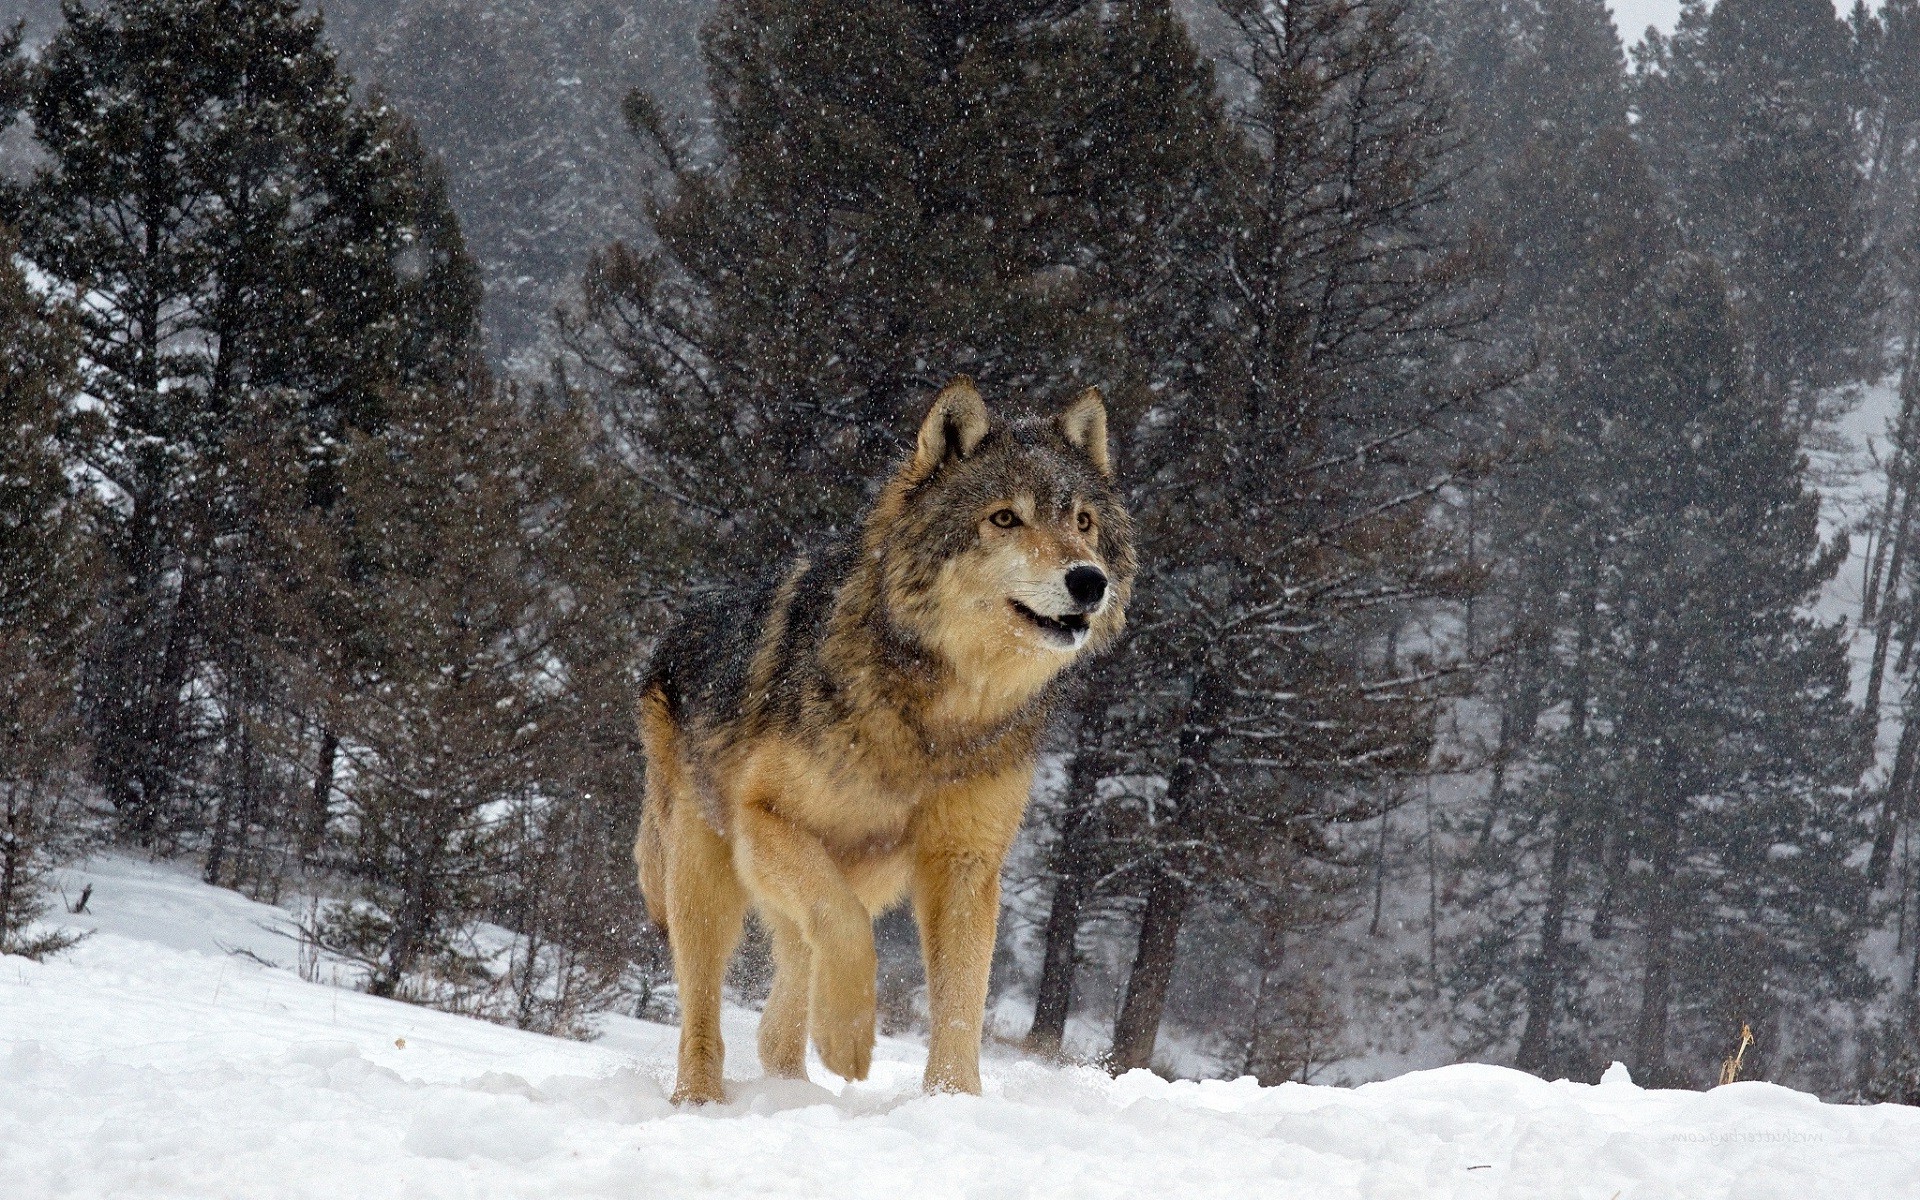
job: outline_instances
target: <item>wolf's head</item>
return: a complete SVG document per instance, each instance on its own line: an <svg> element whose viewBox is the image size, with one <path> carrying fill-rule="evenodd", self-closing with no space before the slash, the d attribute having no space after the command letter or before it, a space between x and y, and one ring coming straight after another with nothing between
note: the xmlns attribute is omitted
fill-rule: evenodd
<svg viewBox="0 0 1920 1200"><path fill-rule="evenodd" d="M1114 488L1102 396L1090 387L1053 418L1005 422L990 414L971 380L955 379L936 398L922 423L913 455L889 482L865 529L864 548L881 566L888 617L962 669L997 670L1024 658L1026 670L1014 673L1048 679L1077 654L1100 647L1120 630L1135 568L1130 521Z"/></svg>

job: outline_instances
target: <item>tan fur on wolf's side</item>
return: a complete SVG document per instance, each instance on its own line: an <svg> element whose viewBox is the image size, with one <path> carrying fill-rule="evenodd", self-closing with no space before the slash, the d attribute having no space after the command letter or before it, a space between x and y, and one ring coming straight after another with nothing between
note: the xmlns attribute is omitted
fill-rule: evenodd
<svg viewBox="0 0 1920 1200"><path fill-rule="evenodd" d="M647 769L645 810L635 854L647 907L667 933L683 1012L675 1101L722 1100L721 982L750 904L771 931L776 976L759 1026L759 1058L769 1076L803 1077L808 1034L828 1068L852 1080L868 1075L875 1035L874 916L909 894L920 929L932 1021L925 1087L978 1093L981 1026L999 906L999 872L1026 805L1051 685L1076 658L1109 642L1121 628L1134 567L1129 520L1112 486L1102 397L1090 388L1054 419L1007 423L990 416L973 384L962 377L941 391L922 424L914 452L882 489L856 540L799 557L758 588L729 593L689 611L660 642L639 705Z"/></svg>

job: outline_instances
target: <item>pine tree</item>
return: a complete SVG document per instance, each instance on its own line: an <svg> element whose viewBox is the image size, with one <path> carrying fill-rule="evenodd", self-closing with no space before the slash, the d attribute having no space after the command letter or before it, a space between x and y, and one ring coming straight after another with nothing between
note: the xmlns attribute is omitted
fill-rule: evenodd
<svg viewBox="0 0 1920 1200"><path fill-rule="evenodd" d="M709 167L675 136L660 104L636 92L629 115L673 167L673 194L655 201L656 254L614 245L594 263L570 341L607 379L640 481L745 558L848 526L924 394L958 371L972 372L990 395L1051 397L1084 380L1100 380L1127 414L1143 406L1141 352L1175 390L1204 370L1204 360L1179 350L1204 313L1175 307L1181 238L1201 237L1202 166L1216 121L1209 74L1165 3L1131 3L1094 8L1039 2L957 6L910 0L850 8L811 0L747 0L721 8L705 39L722 159Z"/></svg>
<svg viewBox="0 0 1920 1200"><path fill-rule="evenodd" d="M1713 269L1682 261L1660 284L1645 350L1652 369L1632 396L1628 429L1647 440L1620 449L1642 487L1615 569L1635 586L1614 601L1624 620L1611 640L1616 661L1606 702L1627 745L1625 801L1635 818L1625 851L1650 869L1627 877L1643 921L1641 1000L1630 1049L1644 1076L1667 1072L1671 1021L1682 1013L1718 1021L1717 1034L1750 1017L1774 1020L1793 991L1847 986L1859 907L1860 876L1847 860L1862 831L1852 787L1865 763L1863 731L1850 702L1841 630L1804 616L1811 599L1844 559L1844 545L1823 548L1788 414L1744 388L1738 330Z"/></svg>
<svg viewBox="0 0 1920 1200"><path fill-rule="evenodd" d="M1615 127L1626 120L1625 61L1609 10L1594 0L1454 0L1419 13L1452 90L1484 167L1479 184L1499 186L1511 206L1547 209L1547 204L1528 205L1518 185L1523 177L1549 189L1557 182L1553 172L1524 177L1518 165L1544 138L1570 145L1596 130Z"/></svg>
<svg viewBox="0 0 1920 1200"><path fill-rule="evenodd" d="M649 160L620 124L620 99L638 78L659 94L686 101L701 92L696 32L711 5L653 0L576 0L534 8L495 0L347 0L326 5L330 34L350 68L408 116L446 170L450 195L485 284L485 325L489 355L495 363L532 364L542 351L553 308L574 287L589 253L614 238L644 239L644 222L630 199L649 177Z"/></svg>
<svg viewBox="0 0 1920 1200"><path fill-rule="evenodd" d="M1875 239L1884 257L1890 286L1889 314L1897 352L1899 410L1885 431L1887 451L1883 461L1884 496L1868 527L1868 563L1860 620L1872 633L1865 704L1869 720L1878 725L1886 686L1907 674L1916 633L1909 580L1915 564L1913 540L1920 531L1916 518L1915 462L1920 448L1920 278L1916 278L1915 244L1920 241L1920 65L1920 8L1898 0L1876 15L1858 10L1852 20L1856 54L1870 99L1866 121ZM1920 729L1912 719L1915 699L1909 682L1902 699L1901 732L1891 771L1881 788L1881 807L1869 863L1869 876L1876 889L1886 883L1899 829L1909 819L1914 768L1920 751Z"/></svg>
<svg viewBox="0 0 1920 1200"><path fill-rule="evenodd" d="M1674 200L1687 246L1713 256L1725 272L1753 354L1753 383L1762 396L1787 402L1801 431L1811 430L1834 392L1878 375L1882 286L1868 242L1867 185L1855 118L1862 104L1847 28L1817 0L1723 0L1709 10L1704 0L1687 0L1671 37L1652 36L1638 51L1635 105L1642 117L1638 129L1656 172Z"/></svg>
<svg viewBox="0 0 1920 1200"><path fill-rule="evenodd" d="M45 908L44 875L84 826L77 813L81 732L76 708L79 658L92 618L95 579L85 500L65 475L69 444L74 437L77 345L69 313L50 309L31 288L15 262L12 233L0 229L0 418L0 953L39 957L69 943L63 936L29 931Z"/></svg>
<svg viewBox="0 0 1920 1200"><path fill-rule="evenodd" d="M1870 744L1849 695L1842 630L1808 617L1808 606L1845 557L1844 544L1823 547L1794 428L1782 404L1757 398L1746 383L1743 342L1720 276L1712 263L1682 254L1645 277L1608 335L1592 338L1562 383L1587 419L1569 423L1549 477L1565 501L1539 525L1533 567L1562 581L1543 593L1549 626L1532 718L1539 728L1527 778L1487 816L1486 857L1497 882L1479 901L1480 931L1462 962L1493 1025L1525 1015L1520 1061L1534 1070L1591 1071L1612 1056L1627 1059L1643 1081L1703 1082L1680 1063L1711 1064L1729 1031L1751 1021L1781 1069L1816 1037L1808 1014L1827 997L1860 995L1864 980L1856 958L1865 875L1850 859L1865 830L1854 787Z"/></svg>
<svg viewBox="0 0 1920 1200"><path fill-rule="evenodd" d="M328 496L326 463L351 428L378 422L389 389L454 378L473 343L477 295L440 183L402 122L388 109L356 105L314 18L300 17L292 0L120 0L98 7L66 4L65 23L30 74L28 108L42 160L30 180L7 188L4 206L22 228L22 256L77 305L87 392L101 401L108 429L90 447L85 467L116 497L104 535L112 566L105 635L88 667L96 772L126 836L145 845L179 841L206 822L207 763L245 752L232 723L260 692L231 674L255 652L221 642L248 622L222 623L215 612L247 591L246 499L232 491L231 446L261 418L293 422L300 434L282 442L295 464L314 465L315 502Z"/></svg>
<svg viewBox="0 0 1920 1200"><path fill-rule="evenodd" d="M1884 452L1876 463L1885 494L1864 530L1868 537L1860 622L1871 634L1864 708L1870 727L1879 728L1888 692L1897 697L1899 730L1891 763L1875 787L1879 807L1867 865L1869 886L1890 893L1895 952L1908 960L1895 977L1899 998L1879 1047L1869 1046L1869 1074L1905 1071L1910 1082L1914 1046L1920 1043L1920 956L1913 947L1915 880L1910 854L1896 854L1907 838L1915 810L1916 774L1920 767L1920 696L1912 670L1920 622L1916 622L1915 589L1920 567L1914 539L1920 536L1920 480L1915 473L1920 460L1920 279L1915 249L1920 243L1920 8L1906 0L1895 0L1873 14L1861 7L1851 18L1856 54L1870 99L1866 123L1875 238L1888 265L1899 407L1885 430ZM1874 1080L1869 1090L1894 1086L1891 1076Z"/></svg>
<svg viewBox="0 0 1920 1200"><path fill-rule="evenodd" d="M1541 0L1508 8L1515 31L1497 71L1471 80L1481 123L1499 131L1473 207L1508 257L1504 337L1536 346L1538 366L1509 393L1501 415L1511 437L1529 447L1483 488L1485 545L1493 576L1479 617L1507 647L1489 681L1499 723L1487 795L1471 814L1478 831L1461 864L1466 927L1451 941L1450 984L1467 995L1465 1040L1478 1050L1520 1034L1515 1063L1525 1069L1583 1075L1578 1049L1551 1035L1569 1024L1560 1010L1579 1003L1585 961L1570 935L1572 907L1612 820L1588 741L1600 549L1606 545L1611 463L1601 438L1606 412L1593 393L1620 364L1618 331L1634 322L1644 286L1675 246L1659 190L1629 132L1626 66L1606 8L1589 0Z"/></svg>
<svg viewBox="0 0 1920 1200"><path fill-rule="evenodd" d="M1486 446L1475 412L1509 371L1470 344L1491 313L1483 266L1447 218L1462 171L1458 128L1403 6L1312 0L1308 3L1223 5L1254 86L1240 118L1252 142L1220 159L1238 202L1220 244L1230 373L1165 423L1147 505L1136 516L1159 556L1136 649L1164 665L1156 682L1165 700L1144 715L1132 774L1164 777L1165 795L1137 795L1118 823L1130 891L1142 899L1140 925L1110 1059L1115 1068L1149 1066L1189 909L1203 899L1245 910L1305 911L1292 889L1301 861L1351 873L1341 828L1377 816L1395 801L1391 780L1423 769L1433 746L1434 719L1454 671L1445 654L1403 652L1398 634L1407 622L1469 589L1472 575L1442 498L1483 469Z"/></svg>
<svg viewBox="0 0 1920 1200"><path fill-rule="evenodd" d="M22 53L26 27L23 19L0 37L0 132L15 123L26 99L29 63Z"/></svg>
<svg viewBox="0 0 1920 1200"><path fill-rule="evenodd" d="M289 670L299 691L327 713L351 777L343 786L362 896L315 931L325 945L365 964L370 992L461 1005L500 982L487 958L463 943L476 920L490 916L513 922L539 972L545 944L578 953L593 949L592 925L545 892L608 879L606 846L637 828L636 755L626 701L634 636L627 610L632 515L594 471L577 411L539 412L477 373L459 388L413 390L396 396L380 432L355 434L340 466L340 496L325 521L309 521L288 547L288 599L301 613ZM578 1028L580 997L536 1023L536 992L523 990L522 1021L553 1029ZM598 855L565 864L572 878L562 885L557 864L537 862L570 846L598 845ZM638 922L610 922L633 936Z"/></svg>
<svg viewBox="0 0 1920 1200"><path fill-rule="evenodd" d="M1848 789L1865 758L1859 722L1848 707L1839 633L1804 616L1839 552L1822 546L1796 448L1818 402L1871 366L1845 356L1872 340L1871 328L1795 330L1800 347L1758 346L1728 306L1782 305L1760 237L1803 232L1801 268L1819 286L1871 285L1863 260L1818 239L1849 216L1795 231L1819 177L1790 160L1825 146L1825 184L1845 199L1856 182L1845 149L1849 80L1823 11L1794 26L1746 11L1689 9L1672 41L1653 37L1630 84L1604 7L1575 0L1497 6L1510 32L1496 67L1471 81L1494 150L1475 212L1508 253L1510 300L1503 337L1537 346L1539 367L1508 396L1501 418L1526 449L1486 489L1492 580L1483 613L1507 648L1492 679L1499 734L1488 793L1466 811L1448 975L1465 1053L1510 1052L1523 1069L1590 1079L1613 1057L1669 1083L1691 1078L1681 1063L1712 1064L1743 1019L1762 1029L1774 1071L1819 1075L1823 998L1860 994L1855 946L1862 881L1845 860L1860 844L1859 802ZM1769 318L1817 325L1803 308L1776 307ZM1847 246L1864 255L1864 225L1854 224ZM1642 105L1644 121L1629 125L1626 100ZM1721 256L1735 287L1706 258Z"/></svg>

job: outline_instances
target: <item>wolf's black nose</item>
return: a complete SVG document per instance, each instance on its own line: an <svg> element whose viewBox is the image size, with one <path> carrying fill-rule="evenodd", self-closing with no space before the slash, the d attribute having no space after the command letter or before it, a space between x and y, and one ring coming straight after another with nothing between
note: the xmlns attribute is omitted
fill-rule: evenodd
<svg viewBox="0 0 1920 1200"><path fill-rule="evenodd" d="M1090 607L1100 603L1106 592L1108 581L1106 575L1097 566L1081 565L1072 568L1065 574L1065 585L1071 597L1077 604Z"/></svg>

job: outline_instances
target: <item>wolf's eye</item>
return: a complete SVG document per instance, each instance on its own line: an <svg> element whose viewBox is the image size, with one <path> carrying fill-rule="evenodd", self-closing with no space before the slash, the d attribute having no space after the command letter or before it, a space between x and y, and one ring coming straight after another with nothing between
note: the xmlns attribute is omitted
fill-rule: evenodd
<svg viewBox="0 0 1920 1200"><path fill-rule="evenodd" d="M1077 526L1080 532L1084 533L1092 531L1094 521L1091 513L1083 510L1077 514Z"/></svg>
<svg viewBox="0 0 1920 1200"><path fill-rule="evenodd" d="M994 526L1004 529L1009 529L1022 525L1022 520L1012 508L1003 508L991 514L989 520Z"/></svg>

